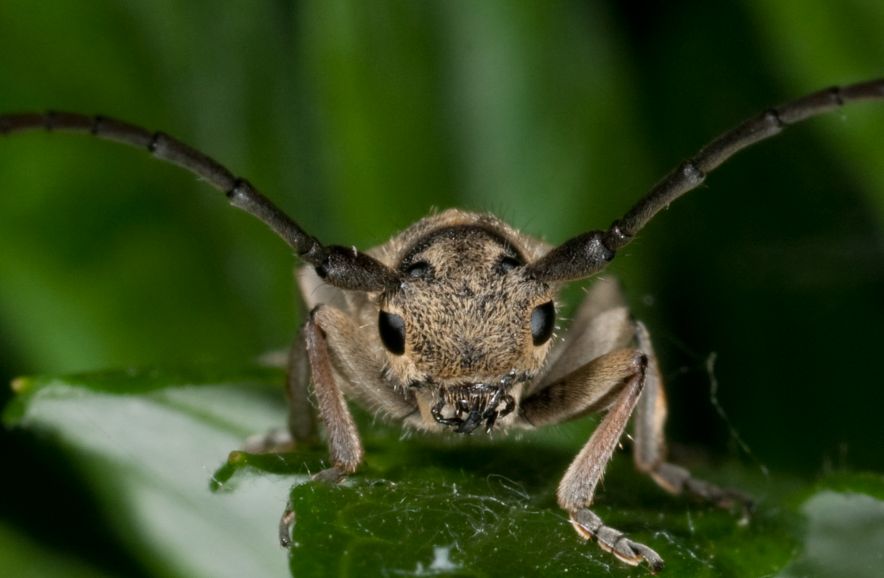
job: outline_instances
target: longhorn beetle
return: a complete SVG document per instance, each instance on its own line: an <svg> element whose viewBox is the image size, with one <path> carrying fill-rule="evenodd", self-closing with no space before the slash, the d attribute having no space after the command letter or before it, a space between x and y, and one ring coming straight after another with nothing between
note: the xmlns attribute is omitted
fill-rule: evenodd
<svg viewBox="0 0 884 578"><path fill-rule="evenodd" d="M667 461L663 428L667 410L660 373L647 328L631 318L614 281L597 280L578 309L565 339L553 340L557 294L565 283L587 278L603 270L661 209L703 182L706 176L738 151L781 132L782 128L856 101L884 99L884 78L817 92L769 110L712 140L692 157L675 168L608 229L585 232L554 247L519 232L493 216L452 209L423 218L381 246L362 252L354 248L320 243L246 181L206 155L161 132L153 132L112 118L66 113L0 115L0 131L3 135L33 130L85 133L148 150L156 157L187 169L226 194L230 203L266 223L306 265L297 273L302 296L310 314L291 351L287 384L290 412L289 434L293 442L311 437L315 426L308 395L311 382L332 465L314 477L335 483L358 470L364 451L346 400L351 399L379 414L418 429L461 434L516 428L531 429L602 411L607 413L567 470L556 493L575 530L628 564L647 563L653 572L663 567L663 559L653 550L605 524L590 508L595 489L634 412L635 465L668 492L693 494L721 506L751 508L751 501L743 494L696 479L685 469ZM281 520L280 539L287 546L293 515L288 507Z"/></svg>

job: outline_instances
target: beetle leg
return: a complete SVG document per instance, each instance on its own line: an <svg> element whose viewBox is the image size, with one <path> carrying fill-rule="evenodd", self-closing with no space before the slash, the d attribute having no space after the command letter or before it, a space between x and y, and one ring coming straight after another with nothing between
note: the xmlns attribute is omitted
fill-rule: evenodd
<svg viewBox="0 0 884 578"><path fill-rule="evenodd" d="M606 415L568 469L558 487L557 496L559 505L568 512L572 525L582 538L596 540L601 548L612 553L624 562L635 565L645 561L654 572L663 567L663 560L654 550L628 538L621 532L604 524L600 518L589 509L597 486L640 397L644 383L647 358L642 352L632 349L620 349L604 355L576 370L526 399L519 411L524 425L541 426L579 417L593 411L609 410Z"/></svg>
<svg viewBox="0 0 884 578"><path fill-rule="evenodd" d="M322 326L322 306L312 311L304 330L306 347L319 414L325 429L332 467L316 474L315 478L331 481L338 481L346 475L355 472L363 457L363 450L356 426L345 401L343 394L335 380L329 349Z"/></svg>
<svg viewBox="0 0 884 578"><path fill-rule="evenodd" d="M640 354L634 354L632 363L615 369L630 371L620 382L624 384L607 413L588 441L569 467L559 485L557 496L559 504L569 513L571 522L578 534L587 539L595 539L603 550L609 551L622 561L632 565L647 562L653 572L663 568L663 560L654 550L627 537L621 532L604 524L600 518L589 509L597 486L613 453L616 448L641 394L645 376L646 358Z"/></svg>
<svg viewBox="0 0 884 578"><path fill-rule="evenodd" d="M286 389L289 407L288 428L294 443L316 440L317 434L317 428L315 410L309 397L310 367L305 344L304 330L302 330L295 339L289 353Z"/></svg>
<svg viewBox="0 0 884 578"><path fill-rule="evenodd" d="M356 426L347 406L342 392L335 381L330 353L323 326L323 306L318 306L312 311L304 328L303 336L319 413L325 428L330 457L332 466L315 474L312 479L336 484L347 475L355 472L363 457L363 450ZM280 543L283 547L289 547L291 543L291 530L296 518L290 500L286 505L279 522L278 531Z"/></svg>
<svg viewBox="0 0 884 578"><path fill-rule="evenodd" d="M627 384L630 377L641 372L644 362L642 353L634 349L623 348L602 355L529 396L520 403L517 421L520 425L528 427L539 427L556 424L581 417L610 407Z"/></svg>
<svg viewBox="0 0 884 578"><path fill-rule="evenodd" d="M647 357L648 361L644 390L637 406L634 426L635 430L634 459L637 468L646 473L661 487L672 494L691 494L725 508L739 508L745 517L753 510L753 501L748 495L737 490L720 487L714 484L693 477L686 468L667 462L664 429L667 412L667 406L659 368L648 331L642 323L635 322L636 339L640 350Z"/></svg>
<svg viewBox="0 0 884 578"><path fill-rule="evenodd" d="M289 349L286 382L286 395L289 411L288 428L275 428L265 433L249 437L243 445L243 450L250 453L278 453L291 452L301 443L314 441L317 435L315 413L309 398L310 373L303 332L300 332Z"/></svg>
<svg viewBox="0 0 884 578"><path fill-rule="evenodd" d="M292 529L295 523L295 514L290 499L286 504L285 508L280 518L278 526L278 537L280 545L284 548L289 548L292 544L291 533L292 535Z"/></svg>

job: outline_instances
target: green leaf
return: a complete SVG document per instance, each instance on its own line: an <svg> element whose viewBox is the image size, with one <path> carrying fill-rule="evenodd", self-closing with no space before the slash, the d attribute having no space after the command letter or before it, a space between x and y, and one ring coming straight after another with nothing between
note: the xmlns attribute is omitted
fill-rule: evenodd
<svg viewBox="0 0 884 578"><path fill-rule="evenodd" d="M296 487L292 497L297 518L291 562L293 576L321 576L326 575L355 576L378 575L421 575L470 576L565 575L571 572L601 572L614 576L646 576L647 568L633 569L578 537L553 499L556 482L569 456L529 442L525 448L518 445L484 448L477 456L489 466L467 469L427 466L403 469L401 475L359 479L352 486L330 487L314 484ZM789 560L793 518L788 515L760 515L749 528L740 527L729 513L671 500L635 474L616 466L595 509L609 524L656 548L665 557L670 573L677 576L723 576L775 571ZM334 552L326 557L312 556L311 552ZM738 553L752 550L753 556L744 558ZM454 450L449 458L465 452Z"/></svg>
<svg viewBox="0 0 884 578"><path fill-rule="evenodd" d="M646 568L631 568L577 537L553 498L559 476L587 434L587 424L573 424L556 430L492 441L477 439L454 440L418 435L401 441L394 430L383 426L366 429L367 453L365 471L340 487L313 482L294 487L291 498L296 518L290 562L293 576L433 575L454 576L562 575L579 571L601 572L613 576L645 576ZM875 576L878 568L873 545L884 525L884 477L842 471L814 484L783 475L769 476L759 468L732 463L712 469L700 466L695 470L709 479L751 490L760 500L760 508L747 525L731 514L694 501L669 497L636 471L623 455L613 461L595 509L607 522L657 549L666 561L668 576L696 576L797 575L840 576L848 556L855 576ZM258 475L262 469L279 473L279 461L253 457L224 472L233 479Z"/></svg>
<svg viewBox="0 0 884 578"><path fill-rule="evenodd" d="M4 0L0 12L0 109L5 112L48 109L104 113L173 133L248 178L320 240L367 249L438 205L493 211L519 228L553 242L611 223L662 174L725 128L776 103L831 84L879 76L884 52L880 1L756 0L746 3L427 3L327 1L244 3L195 0L41 2ZM814 473L825 462L884 471L879 422L884 390L861 361L878 357L884 318L881 229L884 218L884 119L880 103L852 106L741 154L659 219L611 266L628 287L634 313L651 327L668 380L672 437L720 450L733 438L709 407L708 382L721 382L720 404L758 459L775 468ZM0 140L0 244L0 371L1 375L213 359L245 359L286 342L297 319L291 286L291 253L264 226L226 206L221 195L178 169L155 162L143 153L74 136L37 134ZM70 450L134 553L158 573L190 574L199 553L187 532L158 532L136 507L133 487L149 486L137 473L181 450L162 422L133 415L125 427L101 423L145 405L154 417L165 391L187 390L188 371L177 378L164 371L148 392L121 378L128 394L102 399L107 409L85 426L77 418L81 397L92 415L96 378L60 380L57 400L23 393L8 415L53 436ZM283 474L321 467L323 449L310 450L307 462L271 462L241 455L230 465L224 493L206 499L203 481L253 425L225 421L204 424L224 439L192 445L178 461L203 467L187 474L199 508L242 498L252 484L277 483L260 522L261 563L279 563L272 529L291 479L259 473L274 464ZM443 468L443 474L495 471L524 486L538 466L480 465L486 450L447 450L385 430L354 485L378 478L402 484L430 474L420 464ZM658 548L688 510L683 502L663 496L619 457L599 498L599 507ZM14 458L32 448L12 445L3 502L14 512L9 524L23 535L42 523L49 544L65 538L54 524L23 519L48 501L40 487L55 475ZM768 498L761 506L798 518L789 543L796 555L814 538L816 493L828 487L774 477L777 493L738 467L749 480L739 483ZM188 392L191 410L161 406L186 424L214 415L204 409L252 381L221 371L214 383ZM562 441L530 492L559 517L551 497L555 481L582 441L577 434ZM849 473L831 488L837 495L881 498L879 482ZM634 480L648 508L633 513L625 486ZM98 447L96 428L109 432L127 452ZM819 549L811 548L796 561L798 574L815 567ZM516 459L521 444L502 439L498 453ZM74 414L43 417L45 400ZM783 549L771 538L771 567L778 567ZM713 376L703 362L714 351L720 361ZM0 550L18 551L16 539L0 538ZM85 559L113 558L94 546ZM718 468L705 468L708 478L728 480ZM574 305L581 294L577 286L564 300ZM148 439L169 448L147 452ZM154 483L157 493L184 491ZM33 452L37 464L57 457ZM828 536L859 538L838 530ZM86 519L81 534L94 532Z"/></svg>
<svg viewBox="0 0 884 578"><path fill-rule="evenodd" d="M363 471L338 487L308 481L308 474L324 467L325 450L315 447L285 455L253 455L234 450L246 435L279 426L285 419L279 387L281 372L263 369L192 368L188 369L109 372L62 377L25 378L16 381L17 396L4 412L5 423L47 432L75 457L85 477L97 489L106 516L150 573L165 576L282 576L287 560L277 544L277 521L289 496L297 517L288 562L293 576L463 576L562 575L575 572L604 573L611 576L645 576L648 570L626 566L578 537L553 499L557 480L593 426L592 420L542 432L489 439L479 436L451 438L414 434L403 440L398 428L361 420L367 457ZM719 483L740 486L760 498L759 510L748 525L728 513L690 500L670 497L633 469L626 455L613 460L594 508L610 524L658 550L667 562L666 576L815 575L873 576L884 520L884 478L843 472L814 483L764 473L756 466L694 464L697 473Z"/></svg>
<svg viewBox="0 0 884 578"><path fill-rule="evenodd" d="M261 370L235 372L193 368L180 371L155 370L94 373L59 378L47 377L19 379L15 384L18 395L5 410L5 423L45 432L72 453L105 507L101 514L109 520L137 558L155 575L192 576L278 576L284 573L284 560L277 545L274 525L292 478L265 475L233 493L213 494L208 490L212 472L246 436L285 422L279 396L268 395L268 386L279 386L280 372Z"/></svg>

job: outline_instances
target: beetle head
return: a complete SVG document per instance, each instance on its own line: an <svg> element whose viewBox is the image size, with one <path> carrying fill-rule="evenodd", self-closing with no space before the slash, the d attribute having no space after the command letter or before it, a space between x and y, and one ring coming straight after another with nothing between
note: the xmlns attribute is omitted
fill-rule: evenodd
<svg viewBox="0 0 884 578"><path fill-rule="evenodd" d="M388 378L401 387L437 387L441 391L485 391L491 399L494 388L507 390L516 383L527 381L541 368L547 356L555 324L554 289L548 284L533 279L526 271L523 251L501 231L475 224L444 227L428 232L400 253L397 267L403 279L398 288L381 295L378 331L388 355Z"/></svg>

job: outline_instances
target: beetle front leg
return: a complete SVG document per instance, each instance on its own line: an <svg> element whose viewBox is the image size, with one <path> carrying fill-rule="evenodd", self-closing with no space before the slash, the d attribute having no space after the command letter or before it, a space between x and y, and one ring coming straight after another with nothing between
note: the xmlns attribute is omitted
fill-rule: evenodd
<svg viewBox="0 0 884 578"><path fill-rule="evenodd" d="M340 481L344 476L355 472L362 460L363 450L355 423L346 404L343 394L335 381L329 349L325 334L321 325L322 308L318 307L312 311L304 330L305 342L319 414L325 428L332 466L314 475L314 479L335 482Z"/></svg>
<svg viewBox="0 0 884 578"><path fill-rule="evenodd" d="M663 560L654 550L627 537L621 532L608 526L590 509L596 487L600 481L642 392L648 359L642 352L631 349L622 349L605 354L537 392L524 401L519 416L529 424L535 426L557 423L596 411L607 409L607 413L588 441L570 465L558 487L557 496L559 505L569 513L571 524L582 538L596 540L601 548L612 553L621 560L632 565L646 561L654 572L663 567Z"/></svg>
<svg viewBox="0 0 884 578"><path fill-rule="evenodd" d="M636 409L635 428L634 460L637 468L646 473L661 487L672 494L680 494L685 493L693 495L727 509L739 508L745 517L753 510L753 501L748 495L737 490L721 487L694 477L686 468L666 461L666 449L664 431L667 409L662 381L649 333L642 323L635 322L636 337L639 348L645 355L648 361L644 390Z"/></svg>
<svg viewBox="0 0 884 578"><path fill-rule="evenodd" d="M600 518L589 509L598 483L601 479L641 394L645 371L645 357L641 356L635 359L636 369L614 401L605 417L593 433L589 440L569 467L559 485L557 496L560 506L569 512L571 522L577 532L585 539L595 539L601 548L610 552L626 563L633 565L646 561L654 572L663 567L663 560L654 550L628 538L621 532L604 524Z"/></svg>
<svg viewBox="0 0 884 578"><path fill-rule="evenodd" d="M363 450L355 423L348 409L343 395L335 380L327 340L321 324L322 310L321 305L312 311L304 329L304 340L319 414L325 428L332 466L313 475L314 480L335 483L342 481L345 476L355 472L362 460ZM296 518L291 502L288 502L280 518L278 532L280 544L287 549L291 544L291 530Z"/></svg>

